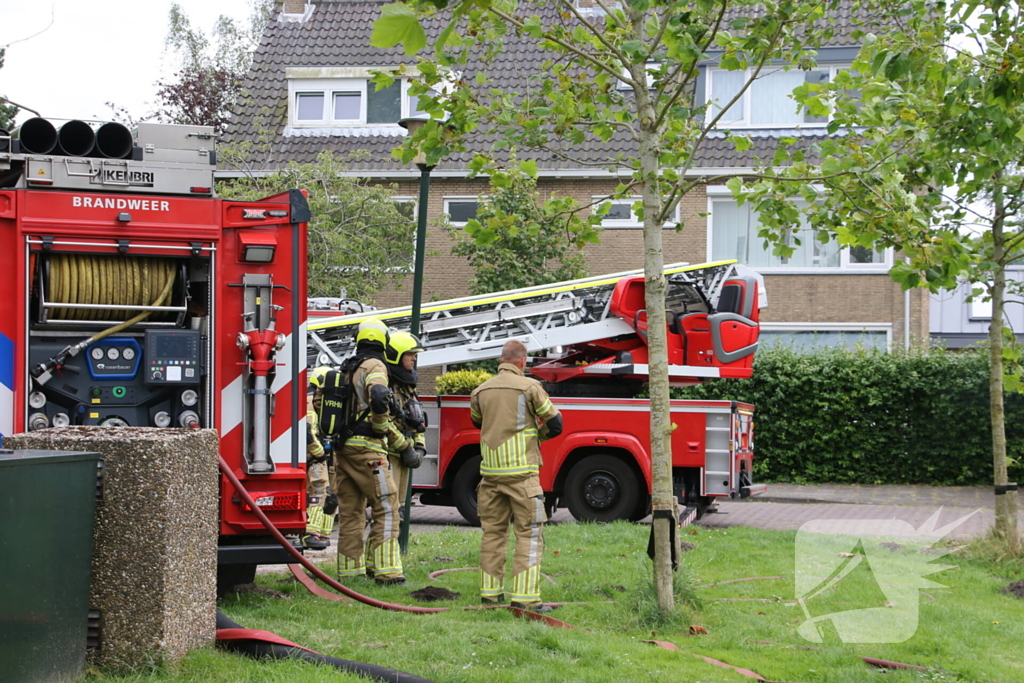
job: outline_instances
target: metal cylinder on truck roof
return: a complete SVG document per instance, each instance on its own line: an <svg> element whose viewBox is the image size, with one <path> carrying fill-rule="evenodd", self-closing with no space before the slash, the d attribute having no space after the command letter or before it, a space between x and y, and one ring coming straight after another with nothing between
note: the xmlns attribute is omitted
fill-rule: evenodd
<svg viewBox="0 0 1024 683"><path fill-rule="evenodd" d="M10 152L10 133L6 130L0 128L0 153Z"/></svg>
<svg viewBox="0 0 1024 683"><path fill-rule="evenodd" d="M57 133L58 139L57 152L69 156L86 156L92 152L96 141L96 134L90 125L80 120L70 120L61 125Z"/></svg>
<svg viewBox="0 0 1024 683"><path fill-rule="evenodd" d="M21 152L33 154L48 154L54 151L58 143L58 137L57 130L50 121L39 117L34 117L27 120L11 134L12 139L19 139Z"/></svg>
<svg viewBox="0 0 1024 683"><path fill-rule="evenodd" d="M93 156L118 159L126 158L131 155L133 147L133 140L132 135L128 128L117 122L108 122L100 126L95 133L95 146L93 152Z"/></svg>

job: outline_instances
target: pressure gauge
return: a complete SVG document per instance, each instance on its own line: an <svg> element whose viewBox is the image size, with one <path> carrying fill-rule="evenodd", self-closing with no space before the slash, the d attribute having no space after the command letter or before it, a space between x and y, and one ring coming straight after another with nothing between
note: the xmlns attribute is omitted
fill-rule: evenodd
<svg viewBox="0 0 1024 683"><path fill-rule="evenodd" d="M114 360L118 360L120 357L120 352L118 348L114 347L110 347L106 353L108 359L113 361Z"/></svg>
<svg viewBox="0 0 1024 683"><path fill-rule="evenodd" d="M135 359L136 353L135 349L131 347L127 347L122 350L122 358L127 361L131 361Z"/></svg>
<svg viewBox="0 0 1024 683"><path fill-rule="evenodd" d="M91 357L95 360L102 360L105 354L102 347L93 347L91 353Z"/></svg>

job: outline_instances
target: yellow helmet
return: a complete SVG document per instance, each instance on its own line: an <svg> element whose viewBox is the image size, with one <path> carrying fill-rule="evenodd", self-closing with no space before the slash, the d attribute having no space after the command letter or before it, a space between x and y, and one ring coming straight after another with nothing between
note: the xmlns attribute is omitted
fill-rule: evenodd
<svg viewBox="0 0 1024 683"><path fill-rule="evenodd" d="M388 339L388 329L386 325L378 319L372 318L359 323L356 339L357 344L366 341L374 341L386 346Z"/></svg>
<svg viewBox="0 0 1024 683"><path fill-rule="evenodd" d="M329 366L320 366L309 372L308 383L314 387L321 388L327 373L333 370L333 368Z"/></svg>
<svg viewBox="0 0 1024 683"><path fill-rule="evenodd" d="M404 354L409 352L418 353L424 350L421 346L419 340L415 336L408 332L401 331L391 334L387 345L385 349L385 358L388 363L397 365Z"/></svg>

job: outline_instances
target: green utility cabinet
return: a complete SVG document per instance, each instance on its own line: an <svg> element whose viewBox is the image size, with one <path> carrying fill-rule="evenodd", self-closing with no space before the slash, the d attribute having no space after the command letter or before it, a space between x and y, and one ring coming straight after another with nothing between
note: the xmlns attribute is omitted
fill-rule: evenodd
<svg viewBox="0 0 1024 683"><path fill-rule="evenodd" d="M0 450L0 679L14 683L64 683L84 676L87 638L94 519L98 489L98 471L103 457L95 453L30 450Z"/></svg>

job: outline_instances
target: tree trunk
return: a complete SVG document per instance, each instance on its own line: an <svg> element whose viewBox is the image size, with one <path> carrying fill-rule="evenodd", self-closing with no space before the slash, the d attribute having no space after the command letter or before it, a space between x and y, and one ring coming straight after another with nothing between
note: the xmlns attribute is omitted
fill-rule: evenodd
<svg viewBox="0 0 1024 683"><path fill-rule="evenodd" d="M675 504L672 488L671 420L668 375L667 334L665 308L666 284L663 272L662 226L658 222L662 201L657 180L659 167L656 132L641 127L639 153L642 177L642 191L644 212L645 298L649 355L650 419L653 491L652 506L655 513L653 528L655 546L654 577L659 609L664 615L673 612L675 607L671 540L671 527L674 523ZM657 515L665 511L672 513L670 517Z"/></svg>
<svg viewBox="0 0 1024 683"><path fill-rule="evenodd" d="M1004 226L1005 208L1001 193L997 192L994 197L994 216L992 229L993 241L993 262L997 264L991 291L992 301L992 316L989 333L990 347L990 404L996 510L994 534L1005 544L1006 551L1014 555L1020 554L1021 542L1017 527L1016 492L999 492L1008 482L1004 404L1003 369L1003 317L1006 280L1005 259L1005 241Z"/></svg>

